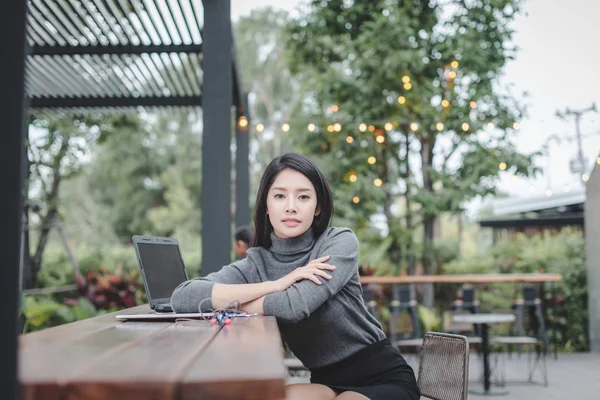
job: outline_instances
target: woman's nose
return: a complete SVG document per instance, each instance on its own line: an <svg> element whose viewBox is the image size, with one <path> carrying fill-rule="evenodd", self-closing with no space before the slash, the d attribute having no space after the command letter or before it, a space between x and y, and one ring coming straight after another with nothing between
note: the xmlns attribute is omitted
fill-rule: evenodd
<svg viewBox="0 0 600 400"><path fill-rule="evenodd" d="M293 199L290 199L287 203L286 211L289 212L296 212L295 203Z"/></svg>

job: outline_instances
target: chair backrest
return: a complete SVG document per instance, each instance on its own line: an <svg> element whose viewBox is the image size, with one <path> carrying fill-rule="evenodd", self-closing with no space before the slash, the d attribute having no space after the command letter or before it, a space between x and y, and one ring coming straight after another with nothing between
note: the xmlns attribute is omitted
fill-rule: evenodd
<svg viewBox="0 0 600 400"><path fill-rule="evenodd" d="M422 396L435 400L466 400L468 388L469 356L469 344L466 336L443 333L429 332L425 334L420 354L420 361L418 377L418 385Z"/></svg>

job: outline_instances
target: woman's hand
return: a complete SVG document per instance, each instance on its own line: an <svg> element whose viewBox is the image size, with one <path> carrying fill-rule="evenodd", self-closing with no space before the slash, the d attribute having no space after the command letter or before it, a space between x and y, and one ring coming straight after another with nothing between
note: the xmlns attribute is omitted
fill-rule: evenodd
<svg viewBox="0 0 600 400"><path fill-rule="evenodd" d="M332 278L325 270L333 270L337 267L323 263L328 260L331 256L325 256L311 261L306 266L297 268L293 271L285 276L275 281L280 291L286 290L295 283L304 279L308 279L321 286L322 282L318 277L319 276L328 280Z"/></svg>

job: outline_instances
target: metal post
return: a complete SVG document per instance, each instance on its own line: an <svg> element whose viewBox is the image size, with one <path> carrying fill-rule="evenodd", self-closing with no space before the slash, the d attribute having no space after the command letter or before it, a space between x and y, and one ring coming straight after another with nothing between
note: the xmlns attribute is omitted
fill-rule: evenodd
<svg viewBox="0 0 600 400"><path fill-rule="evenodd" d="M0 186L3 194L0 198L0 251L3 261L0 271L0 293L3 299L0 315L3 325L4 336L0 342L0 362L5 372L1 377L2 398L15 399L19 398L17 375L19 321L19 284L20 240L22 200L22 161L24 141L24 130L23 115L24 101L25 41L27 1L0 2L0 37L4 38L0 45L0 86L2 90L0 94L0 119L3 125L3 142L0 146Z"/></svg>
<svg viewBox="0 0 600 400"><path fill-rule="evenodd" d="M201 275L206 275L219 269L231 261L231 247L232 243L231 226L231 175L232 163L230 150L232 131L231 124L232 120L231 107L233 100L232 54L232 36L230 10L230 0L204 0L203 55L202 67L203 71L203 135L202 158L203 162L202 175L202 262Z"/></svg>
<svg viewBox="0 0 600 400"><path fill-rule="evenodd" d="M236 226L249 225L250 221L249 198L249 183L250 179L249 166L249 150L250 118L248 110L245 110L245 119L246 123L245 127L240 125L240 119L242 116L238 109L236 112L236 165L235 163L236 171L235 189L236 197L236 211L235 218ZM248 105L248 96L246 93L245 98L245 104Z"/></svg>

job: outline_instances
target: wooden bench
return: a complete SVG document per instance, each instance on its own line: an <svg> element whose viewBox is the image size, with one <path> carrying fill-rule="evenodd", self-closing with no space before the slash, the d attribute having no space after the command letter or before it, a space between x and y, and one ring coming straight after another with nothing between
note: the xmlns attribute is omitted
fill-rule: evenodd
<svg viewBox="0 0 600 400"><path fill-rule="evenodd" d="M148 322L117 322L114 313L23 335L19 339L19 378L22 399L113 399L120 398L143 399L281 399L285 397L286 370L284 366L281 339L274 317L257 317L235 320L228 326L220 326L198 321ZM150 311L146 305L119 312L141 313Z"/></svg>

